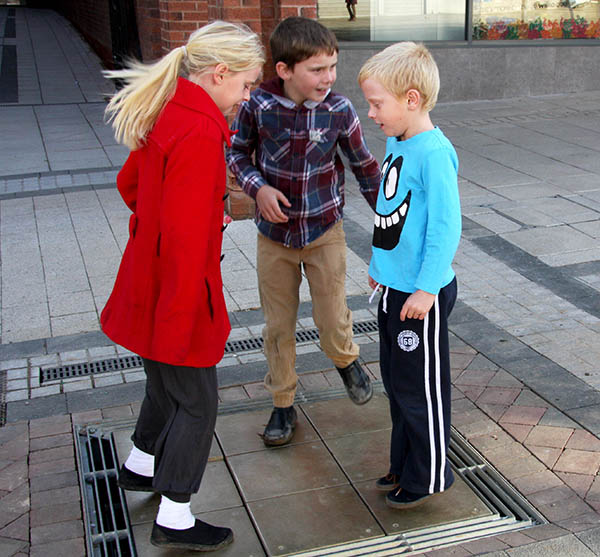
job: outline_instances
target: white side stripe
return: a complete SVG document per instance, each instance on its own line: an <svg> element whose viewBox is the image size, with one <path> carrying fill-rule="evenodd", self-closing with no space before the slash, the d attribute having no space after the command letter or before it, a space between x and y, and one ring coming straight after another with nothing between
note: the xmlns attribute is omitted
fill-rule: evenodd
<svg viewBox="0 0 600 557"><path fill-rule="evenodd" d="M433 493L435 480L436 458L436 451L434 435L433 413L429 377L429 341L428 337L429 313L425 317L423 327L424 371L424 383L427 406L428 423L430 446L430 478L429 493Z"/></svg>
<svg viewBox="0 0 600 557"><path fill-rule="evenodd" d="M435 371L437 406L438 413L439 435L439 439L441 451L440 456L440 491L443 491L445 487L445 475L446 455L444 425L444 419L442 405L440 358L439 347L439 323L440 319L439 304L439 299L437 295L434 304L436 320L435 323L434 344L435 360Z"/></svg>

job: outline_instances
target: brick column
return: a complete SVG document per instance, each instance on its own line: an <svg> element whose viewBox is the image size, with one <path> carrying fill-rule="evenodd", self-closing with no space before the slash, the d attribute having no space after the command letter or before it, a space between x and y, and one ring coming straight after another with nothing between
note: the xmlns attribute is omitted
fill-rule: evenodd
<svg viewBox="0 0 600 557"><path fill-rule="evenodd" d="M208 22L209 0L179 0L175 1L165 0L159 0L160 29L163 54L181 45L185 44L191 32Z"/></svg>
<svg viewBox="0 0 600 557"><path fill-rule="evenodd" d="M136 5L136 15L142 58L145 62L161 58L162 52L160 11L159 8L159 0L137 0Z"/></svg>

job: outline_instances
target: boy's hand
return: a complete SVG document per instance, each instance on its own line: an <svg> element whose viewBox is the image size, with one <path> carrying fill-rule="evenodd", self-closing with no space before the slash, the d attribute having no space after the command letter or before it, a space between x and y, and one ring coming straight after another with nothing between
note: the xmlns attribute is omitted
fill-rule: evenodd
<svg viewBox="0 0 600 557"><path fill-rule="evenodd" d="M267 221L275 223L284 223L288 221L288 217L282 212L279 203L281 203L288 208L292 206L284 194L280 191L268 185L264 185L259 188L256 197L257 206L262 215Z"/></svg>
<svg viewBox="0 0 600 557"><path fill-rule="evenodd" d="M368 279L369 288L370 287L372 291L373 290L378 286L378 284L369 274Z"/></svg>
<svg viewBox="0 0 600 557"><path fill-rule="evenodd" d="M408 297L403 306L400 313L400 320L403 321L407 318L410 319L417 319L422 320L432 307L435 300L435 295L421 290L417 290Z"/></svg>

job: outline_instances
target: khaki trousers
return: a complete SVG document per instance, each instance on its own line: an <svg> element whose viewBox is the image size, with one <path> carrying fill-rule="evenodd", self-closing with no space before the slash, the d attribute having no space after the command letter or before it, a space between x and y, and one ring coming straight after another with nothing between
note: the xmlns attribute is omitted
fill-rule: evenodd
<svg viewBox="0 0 600 557"><path fill-rule="evenodd" d="M295 337L300 285L302 278L302 266L309 283L313 309L313 318L319 331L321 348L337 367L347 367L359 357L359 349L352 339L352 315L346 304L345 284L346 256L345 236L341 220L319 238L303 248L288 248L259 234L257 244L257 270L260 298L265 320L263 332L265 354L268 365L268 372L265 378L265 387L271 392L275 407L286 407L293 404L297 385Z"/></svg>

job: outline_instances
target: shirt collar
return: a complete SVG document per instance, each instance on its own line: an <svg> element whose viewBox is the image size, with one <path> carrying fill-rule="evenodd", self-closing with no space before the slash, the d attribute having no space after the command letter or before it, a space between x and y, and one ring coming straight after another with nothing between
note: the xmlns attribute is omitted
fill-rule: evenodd
<svg viewBox="0 0 600 557"><path fill-rule="evenodd" d="M261 84L260 88L271 94L273 98L283 106L290 109L297 109L298 105L293 101L285 96L283 85L283 81L277 77ZM310 110L317 108L322 102L310 100L306 100L301 105ZM330 94L331 89L329 89L325 98Z"/></svg>
<svg viewBox="0 0 600 557"><path fill-rule="evenodd" d="M224 116L208 93L200 86L180 76L177 81L177 86L171 101L182 106L206 115L217 123L221 129L228 148L231 144L231 136L235 133L230 130Z"/></svg>

